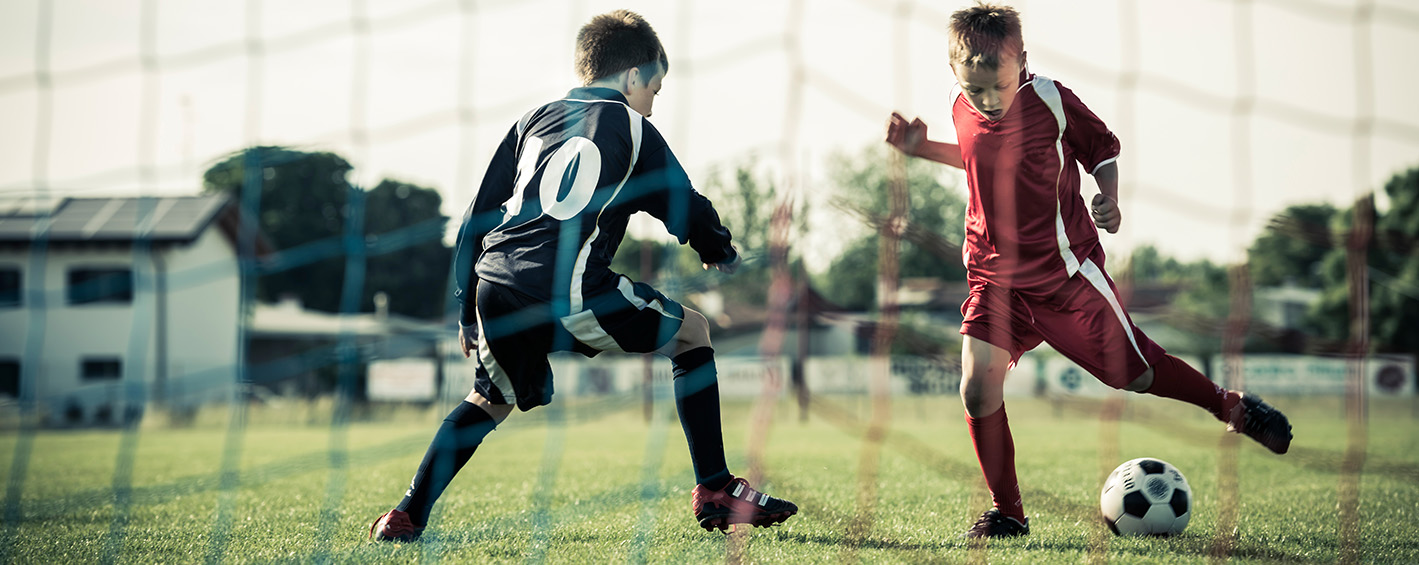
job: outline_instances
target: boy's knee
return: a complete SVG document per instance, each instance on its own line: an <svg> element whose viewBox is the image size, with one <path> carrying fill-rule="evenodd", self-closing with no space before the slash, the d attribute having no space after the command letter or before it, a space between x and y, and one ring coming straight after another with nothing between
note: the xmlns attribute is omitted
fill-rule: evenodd
<svg viewBox="0 0 1419 565"><path fill-rule="evenodd" d="M494 422L499 424L509 416L515 407L513 404L495 404L485 398L474 389L466 396L465 401L473 404L487 413L492 417Z"/></svg>
<svg viewBox="0 0 1419 565"><path fill-rule="evenodd" d="M1152 387L1154 379L1155 371L1150 367L1128 384L1122 387L1122 390L1141 393L1147 391Z"/></svg>
<svg viewBox="0 0 1419 565"><path fill-rule="evenodd" d="M675 337L675 355L691 349L710 346L709 326L707 318L695 310L685 308L685 317L680 328Z"/></svg>
<svg viewBox="0 0 1419 565"><path fill-rule="evenodd" d="M988 375L966 372L963 376L959 392L962 401L967 412L972 415L979 414L988 407Z"/></svg>

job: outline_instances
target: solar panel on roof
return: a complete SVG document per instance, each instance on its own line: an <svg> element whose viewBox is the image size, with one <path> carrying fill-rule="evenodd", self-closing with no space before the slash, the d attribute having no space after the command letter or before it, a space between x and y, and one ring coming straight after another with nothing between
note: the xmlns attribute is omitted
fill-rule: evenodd
<svg viewBox="0 0 1419 565"><path fill-rule="evenodd" d="M65 200L50 217L48 236L51 241L129 241L139 236L140 232L151 238L161 240L190 240L196 238L226 202L226 197L218 195L189 197L92 198ZM0 216L0 241L28 241L33 239L37 217L31 216Z"/></svg>

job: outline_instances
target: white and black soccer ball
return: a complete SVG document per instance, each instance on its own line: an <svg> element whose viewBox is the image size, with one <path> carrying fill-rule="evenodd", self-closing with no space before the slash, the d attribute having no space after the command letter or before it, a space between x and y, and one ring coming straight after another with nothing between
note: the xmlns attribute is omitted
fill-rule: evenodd
<svg viewBox="0 0 1419 565"><path fill-rule="evenodd" d="M1100 508L1105 522L1115 535L1171 535L1181 533L1190 519L1192 498L1190 488L1183 474L1171 464L1154 458L1140 458L1128 461L1116 468L1105 481L1100 498Z"/></svg>

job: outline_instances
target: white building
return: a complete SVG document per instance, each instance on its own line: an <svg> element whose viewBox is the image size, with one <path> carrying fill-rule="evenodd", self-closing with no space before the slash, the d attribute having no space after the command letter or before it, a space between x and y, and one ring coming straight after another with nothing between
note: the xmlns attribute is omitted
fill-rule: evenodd
<svg viewBox="0 0 1419 565"><path fill-rule="evenodd" d="M34 206L16 205L0 209L0 402L31 395L46 420L52 423L117 423L153 401L179 407L228 398L235 386L238 367L241 311L237 207L224 196L118 198L66 198L54 205L46 223Z"/></svg>

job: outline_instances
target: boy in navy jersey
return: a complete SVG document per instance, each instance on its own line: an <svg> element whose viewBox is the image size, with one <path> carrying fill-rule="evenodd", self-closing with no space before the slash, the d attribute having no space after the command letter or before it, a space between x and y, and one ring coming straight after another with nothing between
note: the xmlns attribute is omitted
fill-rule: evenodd
<svg viewBox="0 0 1419 565"><path fill-rule="evenodd" d="M651 26L637 14L621 10L595 17L577 34L576 69L585 85L524 115L509 131L498 148L461 225L455 257L456 295L463 303L459 341L466 357L476 353L475 385L465 400L447 416L431 443L401 503L370 526L371 539L411 541L420 537L436 500L486 435L516 407L524 411L550 403L554 385L547 355L554 351L574 351L590 357L604 351L663 354L672 360L677 409L690 449L697 485L692 494L692 507L701 528L722 530L738 522L768 527L797 513L795 504L757 492L727 470L722 439L716 371L706 318L645 285L609 270L631 214L643 211L663 221L668 231L697 252L705 267L732 274L740 259L711 202L692 188L687 175L648 117L669 65L661 43Z"/></svg>
<svg viewBox="0 0 1419 565"><path fill-rule="evenodd" d="M1116 233L1121 221L1117 192L1119 141L1106 126L1065 86L1028 71L1018 14L1010 7L982 4L953 13L950 25L950 63L961 92L951 99L957 143L928 141L926 124L892 113L886 141L904 153L965 169L969 193L963 254L971 293L962 306L963 372L961 391L967 423L994 504L963 536L968 537L1016 536L1030 533L1014 466L1014 447L1003 402L1003 378L1022 353L1046 342L1110 387L1181 400L1204 408L1236 432L1245 433L1276 453L1286 453L1292 436L1286 416L1254 396L1222 389L1151 341L1131 321L1112 281L1104 270L1105 258L1096 228ZM1093 176L1100 191L1087 206L1080 193L1079 164Z"/></svg>

